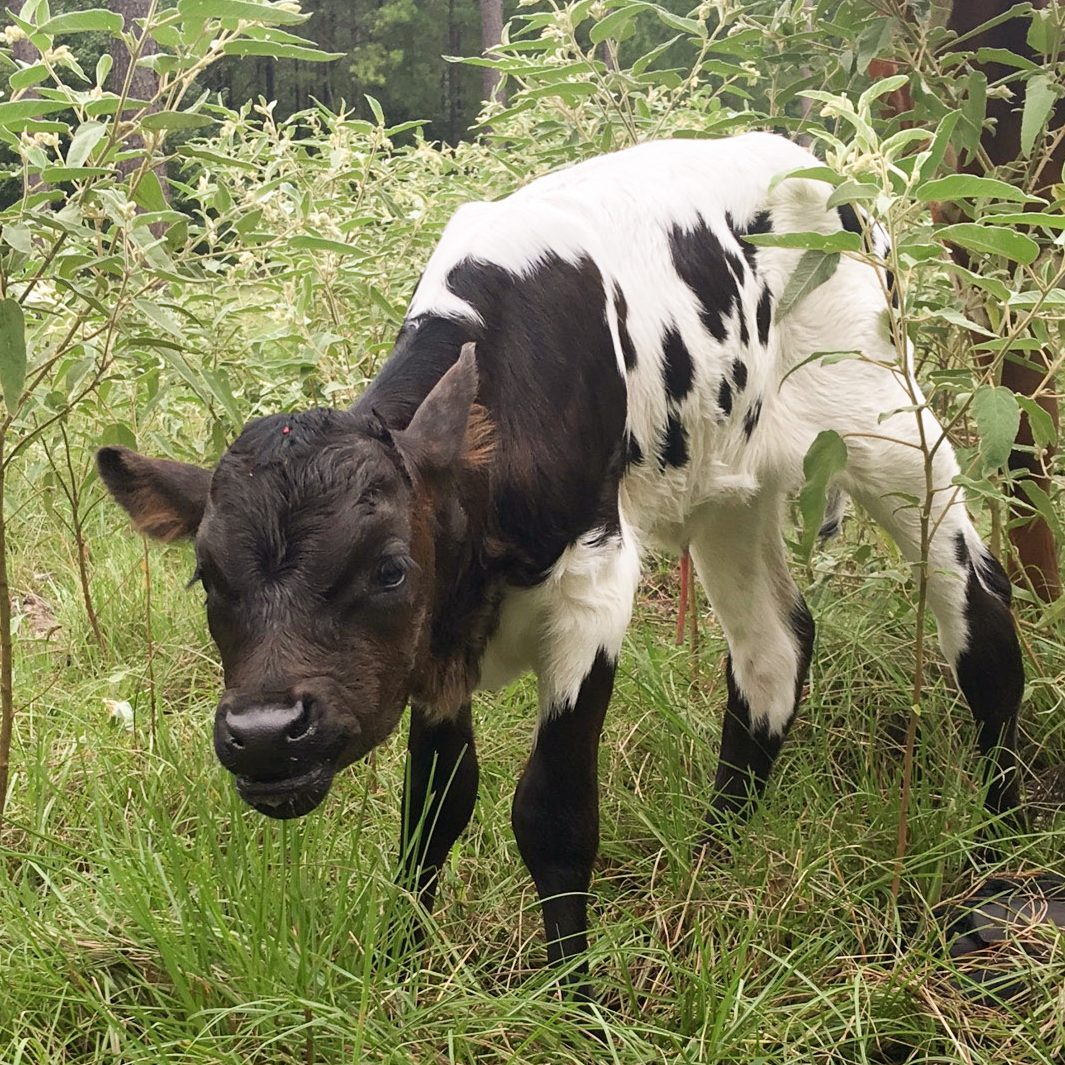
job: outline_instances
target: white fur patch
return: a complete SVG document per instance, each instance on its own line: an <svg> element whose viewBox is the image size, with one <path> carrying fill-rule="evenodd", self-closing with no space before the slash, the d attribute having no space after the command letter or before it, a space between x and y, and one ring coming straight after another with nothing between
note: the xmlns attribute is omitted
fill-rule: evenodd
<svg viewBox="0 0 1065 1065"><path fill-rule="evenodd" d="M631 616L633 596L639 579L640 559L633 538L623 527L621 535L606 537L602 530L593 530L565 550L542 583L533 588L512 591L502 605L499 625L482 658L480 687L490 689L502 686L531 668L538 673L542 716L572 705L600 650L615 662Z"/></svg>

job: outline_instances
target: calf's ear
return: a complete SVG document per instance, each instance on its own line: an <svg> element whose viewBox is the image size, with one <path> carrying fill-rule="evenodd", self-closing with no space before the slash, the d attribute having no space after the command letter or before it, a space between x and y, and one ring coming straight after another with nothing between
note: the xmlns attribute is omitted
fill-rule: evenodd
<svg viewBox="0 0 1065 1065"><path fill-rule="evenodd" d="M457 469L461 463L480 462L489 450L486 421L482 409L475 404L478 382L474 343L465 343L455 364L448 370L417 409L407 429L393 433L393 440L410 468L423 476L439 477Z"/></svg>
<svg viewBox="0 0 1065 1065"><path fill-rule="evenodd" d="M168 460L147 458L125 447L116 446L99 449L96 456L97 468L101 478L115 501L127 511L138 531L156 539L167 541L192 537L200 524L207 501L212 472L193 465Z"/></svg>

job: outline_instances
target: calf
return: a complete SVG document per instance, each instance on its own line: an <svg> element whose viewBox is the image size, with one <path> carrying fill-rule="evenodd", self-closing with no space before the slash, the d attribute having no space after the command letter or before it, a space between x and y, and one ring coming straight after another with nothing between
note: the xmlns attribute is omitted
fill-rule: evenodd
<svg viewBox="0 0 1065 1065"><path fill-rule="evenodd" d="M773 312L801 253L745 243L745 234L854 228L854 212L826 208L827 185L798 177L769 188L774 175L816 162L803 149L771 135L750 134L717 141L653 142L550 174L500 202L468 204L455 214L427 266L389 359L354 408L269 416L249 424L211 472L114 448L99 451L99 473L140 530L162 539L193 537L210 630L221 654L226 687L215 716L215 749L244 800L273 818L302 816L323 801L335 773L387 738L410 701L409 769L403 805L403 853L409 874L431 906L438 869L471 815L479 778L470 707L471 695L534 669L539 679L539 721L513 806L513 831L541 898L552 962L586 946L586 898L598 842L597 747L645 545L689 550L728 641L727 706L709 821L744 810L760 794L795 713L813 649L814 623L788 569L783 533L785 497L801 483L804 454L821 429L844 436L850 456L839 481L918 563L925 462L918 443L942 435L931 411L916 413L892 344L883 275L853 258L783 317ZM1007 580L966 517L953 452L944 441L934 452L928 592L944 649L975 717L989 767L988 804L997 812L1016 805L1015 726L1023 679ZM858 349L864 360L806 362L815 352Z"/></svg>

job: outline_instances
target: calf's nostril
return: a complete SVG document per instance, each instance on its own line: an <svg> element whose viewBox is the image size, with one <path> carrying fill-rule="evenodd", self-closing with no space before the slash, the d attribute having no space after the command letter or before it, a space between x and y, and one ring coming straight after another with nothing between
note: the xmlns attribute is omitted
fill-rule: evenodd
<svg viewBox="0 0 1065 1065"><path fill-rule="evenodd" d="M290 742L298 741L304 737L312 730L312 700L308 698L300 698L294 706L298 716L289 724L285 731L286 736Z"/></svg>

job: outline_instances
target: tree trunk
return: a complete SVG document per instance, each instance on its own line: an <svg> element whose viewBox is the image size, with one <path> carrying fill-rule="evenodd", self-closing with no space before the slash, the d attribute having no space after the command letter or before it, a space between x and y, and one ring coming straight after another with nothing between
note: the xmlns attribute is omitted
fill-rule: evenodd
<svg viewBox="0 0 1065 1065"><path fill-rule="evenodd" d="M129 80L128 97L134 100L151 100L158 88L158 77L151 69L137 65L130 73L131 53L120 39L114 38L111 46L112 64L110 86L113 92L121 93L128 76ZM139 41L137 58L158 54L158 47L154 39L146 35L136 21L146 19L150 9L150 0L110 0L110 9L124 18L124 31Z"/></svg>
<svg viewBox="0 0 1065 1065"><path fill-rule="evenodd" d="M502 0L479 0L481 26L482 54L491 57L502 40L503 20ZM483 94L486 101L505 103L505 96L502 86L502 77L499 71L491 68L483 68Z"/></svg>
<svg viewBox="0 0 1065 1065"><path fill-rule="evenodd" d="M1020 573L1044 602L1056 599L1062 594L1055 536L1044 517L1032 517L1025 503L1024 480L1016 481L1013 490L1012 518L1020 521L1009 533L1019 560ZM1024 83L1014 83L1012 99L990 98L987 104L987 116L996 120L984 129L980 143L992 167L1005 166L1020 159L1020 116L1024 101ZM1026 43L1028 18L1013 18L964 42L966 52L984 48L1005 48L1020 56L1039 62ZM1029 366L1005 359L1001 373L1002 384L1017 394L1031 396L1055 360L1054 353L1044 350L1026 353ZM1048 494L1051 489L1048 469L1054 453L1050 448L1041 459L1031 453L1033 438L1027 415L1023 413L1016 443L1027 450L1014 449L1008 463L1012 472L1026 471L1028 479ZM1013 0L953 0L947 27L961 34L972 32L989 20L1006 13L1013 5ZM1052 186L1061 180L1065 151L1065 142L1058 141L1048 165L1043 168L1038 186L1025 191L1050 196ZM1033 398L1049 414L1056 428L1058 421L1057 393L1052 387ZM990 59L976 64L992 82L1011 73L1012 69ZM1059 102L1049 122L1050 129L1059 129L1065 122L1065 106ZM960 168L971 173L983 173L982 163L974 157ZM1034 0L1034 8L1046 8L1048 0Z"/></svg>
<svg viewBox="0 0 1065 1065"><path fill-rule="evenodd" d="M151 9L151 0L110 0L110 10L123 16L124 33L134 39L133 51L119 38L113 38L111 46L112 66L109 82L112 91L121 95L128 79L127 99L135 101L151 101L158 90L159 80L154 70L138 65L131 66L132 60L156 54L159 50L156 41L144 32L143 20L147 18ZM165 199L169 202L170 196L165 163L160 162L153 166ZM127 176L139 169L142 162L134 157L119 162L119 171ZM143 140L138 134L129 138L127 144L132 149L143 148ZM153 234L160 237L162 230L161 223L152 226ZM157 110L157 104L151 110Z"/></svg>

